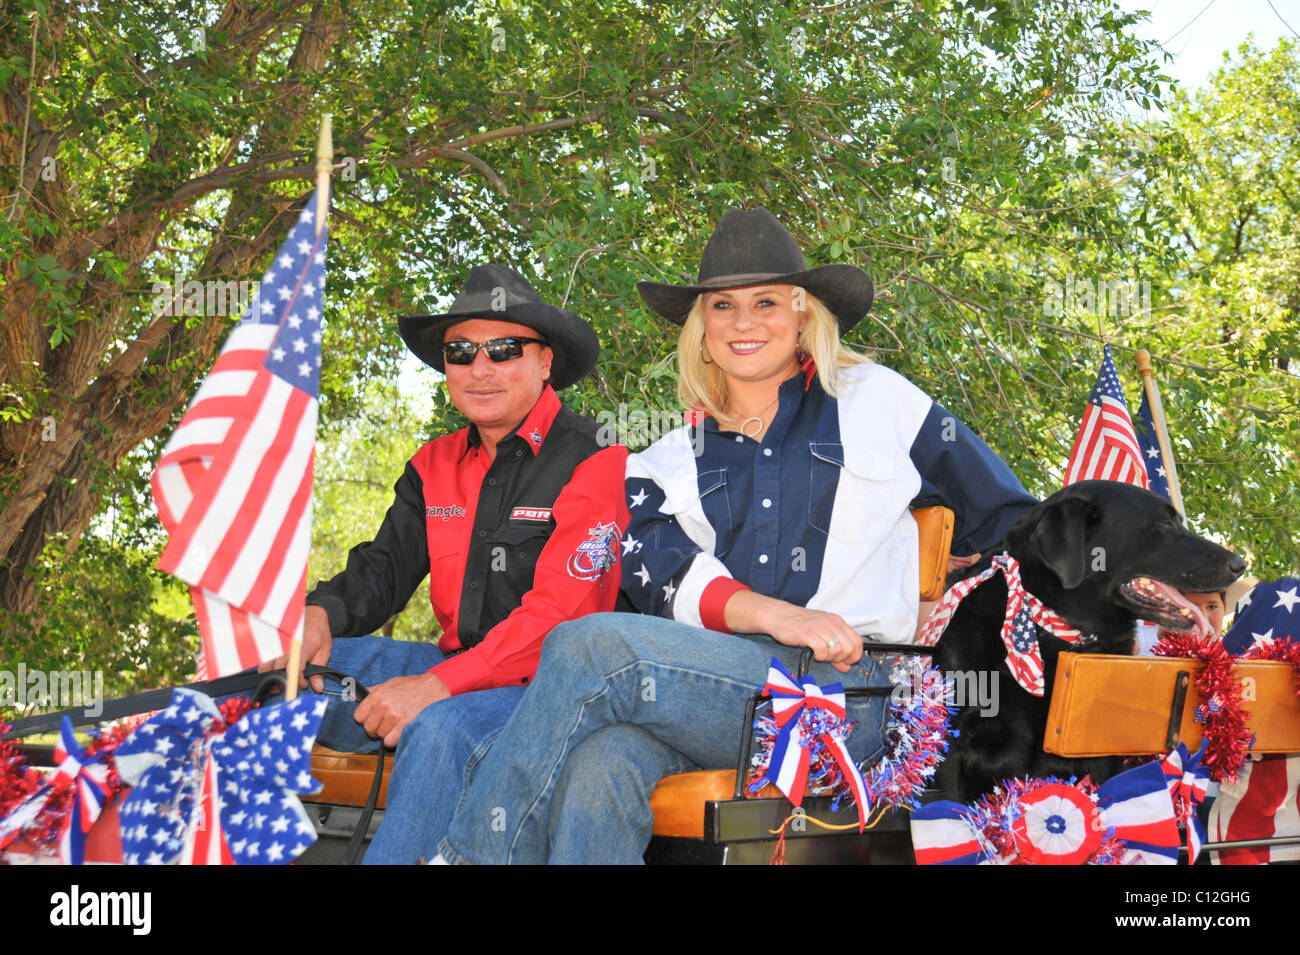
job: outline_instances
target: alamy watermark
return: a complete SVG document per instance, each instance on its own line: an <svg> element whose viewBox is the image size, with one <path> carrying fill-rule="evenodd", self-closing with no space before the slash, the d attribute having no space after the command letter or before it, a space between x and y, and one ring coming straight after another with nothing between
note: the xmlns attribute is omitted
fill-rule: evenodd
<svg viewBox="0 0 1300 955"><path fill-rule="evenodd" d="M896 703L904 703L917 693L930 702L941 702L948 706L977 708L981 717L995 717L1000 710L999 695L999 671L987 670L970 671L964 670L944 672L914 670L907 679L896 684L891 691L891 700Z"/></svg>
<svg viewBox="0 0 1300 955"><path fill-rule="evenodd" d="M177 272L170 281L155 281L152 285L152 301L151 312L154 316L194 317L243 316L258 290L259 282L250 280L184 280Z"/></svg>
<svg viewBox="0 0 1300 955"><path fill-rule="evenodd" d="M1150 280L1134 279L1123 280L1078 278L1069 273L1063 283L1048 279L1043 285L1043 314L1048 317L1059 318L1065 315L1078 313L1115 318L1134 315L1149 316L1151 312L1152 291Z"/></svg>
<svg viewBox="0 0 1300 955"><path fill-rule="evenodd" d="M59 671L29 670L20 662L16 672L0 668L0 706L20 708L33 707L52 707L60 709L83 708L86 716L94 718L103 712L103 671Z"/></svg>
<svg viewBox="0 0 1300 955"><path fill-rule="evenodd" d="M684 417L680 410L635 407L620 402L616 410L602 411L596 414L596 421L600 427L597 436L597 443L603 447L621 444L635 451L649 446L672 432L684 426ZM697 458L703 453L703 430L698 427L689 432L693 451Z"/></svg>

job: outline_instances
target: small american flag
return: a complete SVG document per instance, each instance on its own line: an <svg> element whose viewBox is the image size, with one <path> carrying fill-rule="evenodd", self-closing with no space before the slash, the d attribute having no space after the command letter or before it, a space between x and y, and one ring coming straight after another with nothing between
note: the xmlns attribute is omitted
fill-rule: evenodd
<svg viewBox="0 0 1300 955"><path fill-rule="evenodd" d="M163 452L152 478L154 500L170 539L157 565L190 584L203 643L200 677L215 677L234 673L284 654L292 637L302 635L311 520L312 473L317 421L321 330L327 230L315 228L318 189L263 278L260 287Z"/></svg>
<svg viewBox="0 0 1300 955"><path fill-rule="evenodd" d="M1148 486L1147 473L1142 461L1143 457L1120 385L1108 344L1104 349L1104 359L1085 411L1067 466L1063 486L1090 479L1110 480L1137 485L1144 488Z"/></svg>

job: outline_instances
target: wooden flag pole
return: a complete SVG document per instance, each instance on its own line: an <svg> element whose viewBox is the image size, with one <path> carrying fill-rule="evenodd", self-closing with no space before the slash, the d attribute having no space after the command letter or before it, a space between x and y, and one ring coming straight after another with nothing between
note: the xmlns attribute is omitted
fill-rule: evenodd
<svg viewBox="0 0 1300 955"><path fill-rule="evenodd" d="M316 166L317 179L315 220L316 232L318 238L326 225L330 194L329 188L333 161L331 114L325 113L322 118L318 142ZM296 698L298 690L298 680L295 676L300 671L301 647L301 638L296 636L291 639L286 675L285 700L290 701Z"/></svg>
<svg viewBox="0 0 1300 955"><path fill-rule="evenodd" d="M330 178L333 162L332 128L331 114L325 113L322 118L319 136L316 166L317 180L316 231L318 238L325 226L330 196Z"/></svg>
<svg viewBox="0 0 1300 955"><path fill-rule="evenodd" d="M1172 502L1180 514L1186 516L1174 457L1168 435L1165 417L1157 384L1154 379L1149 352L1144 349L1137 351L1135 356L1151 412L1157 439L1167 471L1166 476Z"/></svg>

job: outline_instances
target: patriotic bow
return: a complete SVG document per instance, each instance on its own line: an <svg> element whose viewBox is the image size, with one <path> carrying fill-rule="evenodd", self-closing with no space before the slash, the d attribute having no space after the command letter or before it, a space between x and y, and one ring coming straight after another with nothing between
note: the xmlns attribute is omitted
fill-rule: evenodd
<svg viewBox="0 0 1300 955"><path fill-rule="evenodd" d="M1007 651L1007 666L1019 684L1033 696L1044 696L1043 664L1035 628L1035 624L1070 644L1079 641L1082 635L1025 589L1021 580L1019 563L1006 552L993 558L993 565L977 576L959 582L949 589L939 604L927 619L917 641L919 645L932 646L938 642L962 600L971 592L997 573L1002 573L1006 580L1008 595L1001 636Z"/></svg>
<svg viewBox="0 0 1300 955"><path fill-rule="evenodd" d="M1179 845L1178 829L1160 765L1149 763L1112 778L1096 790L1095 800L1080 787L1055 780L1011 781L978 805L968 806L949 801L933 802L914 811L911 818L912 837L918 864L1082 864L1089 860L1155 864L1176 864ZM1117 851L1102 851L1110 842Z"/></svg>
<svg viewBox="0 0 1300 955"><path fill-rule="evenodd" d="M860 832L865 828L866 793L863 779L845 744L847 726L844 689L838 682L823 688L807 676L798 684L777 658L773 658L763 693L772 697L772 714L776 722L777 732L766 776L754 785L772 781L796 807L800 806L805 793L810 762L814 750L827 750L843 774L858 807Z"/></svg>
<svg viewBox="0 0 1300 955"><path fill-rule="evenodd" d="M1181 743L1160 762L1166 780L1169 794L1176 816L1186 829L1190 864L1194 864L1207 835L1195 809L1206 797L1209 778L1208 769L1202 762L1207 742L1203 740L1196 753L1190 755L1185 743Z"/></svg>
<svg viewBox="0 0 1300 955"><path fill-rule="evenodd" d="M280 864L289 862L315 841L316 834L296 794L320 790L310 774L310 751L326 704L324 697L306 696L253 710L223 733L212 732L222 716L208 697L183 688L175 690L171 705L135 732L115 753L119 772L134 788L121 809L124 861L134 864L194 863L199 864Z"/></svg>
<svg viewBox="0 0 1300 955"><path fill-rule="evenodd" d="M86 836L100 815L108 793L108 766L96 756L89 756L77 741L69 718L65 716L61 725L60 737L55 747L55 757L58 767L51 784L54 791L73 789L73 803L63 820L59 846L60 861L66 865L84 865Z"/></svg>

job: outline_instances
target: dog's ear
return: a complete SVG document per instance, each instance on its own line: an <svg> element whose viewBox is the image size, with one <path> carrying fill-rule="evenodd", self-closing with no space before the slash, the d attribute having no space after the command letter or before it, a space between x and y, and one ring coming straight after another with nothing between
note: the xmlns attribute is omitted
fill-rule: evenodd
<svg viewBox="0 0 1300 955"><path fill-rule="evenodd" d="M1068 497L1048 505L1030 536L1030 544L1043 564L1054 572L1065 589L1073 589L1082 582L1087 565L1086 534L1088 523L1095 513L1094 504L1084 499Z"/></svg>

